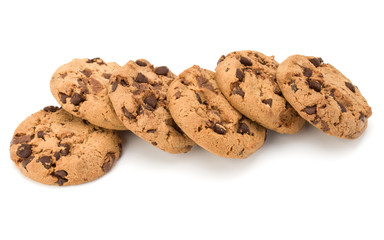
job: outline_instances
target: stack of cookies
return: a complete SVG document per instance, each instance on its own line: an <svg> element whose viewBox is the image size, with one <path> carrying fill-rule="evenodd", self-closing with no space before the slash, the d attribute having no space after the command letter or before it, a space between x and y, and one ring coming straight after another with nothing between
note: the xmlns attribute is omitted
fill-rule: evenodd
<svg viewBox="0 0 384 240"><path fill-rule="evenodd" d="M355 139L363 133L367 126L367 120L372 114L371 109L357 87L341 73L331 65L324 63L321 58L296 55L290 57L280 64L270 57L255 51L238 51L221 56L217 64L216 73L195 65L176 76L166 66L155 67L145 59L130 61L121 67L115 63L106 63L101 58L87 59L76 59L58 68L50 80L51 92L62 108L50 106L30 116L19 125L14 134L10 148L11 158L23 174L32 179L42 183L61 186L78 184L95 180L110 170L121 154L121 140L116 131L129 130L159 149L171 153L186 153L196 144L214 154L229 158L246 158L259 149L264 143L268 129L284 134L294 134L300 131L307 122L329 135L349 139Z"/></svg>

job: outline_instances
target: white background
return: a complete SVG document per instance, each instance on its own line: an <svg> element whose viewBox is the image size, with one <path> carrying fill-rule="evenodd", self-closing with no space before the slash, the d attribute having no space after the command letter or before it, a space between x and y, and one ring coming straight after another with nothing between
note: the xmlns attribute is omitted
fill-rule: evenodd
<svg viewBox="0 0 384 240"><path fill-rule="evenodd" d="M39 1L0 1L0 12L1 139L0 178L0 239L248 239L384 239L384 224L383 89L384 40L383 35L383 10L378 1L218 1ZM233 50L256 50L268 55L273 55L280 62L290 55L297 54L319 56L336 67L357 85L374 110L366 131L358 140L345 140L331 137L308 125L298 135L282 135L270 131L265 145L248 159L238 160L217 157L197 147L187 154L172 155L161 151L132 134L122 134L124 141L123 155L111 172L94 182L72 187L45 186L28 179L19 172L10 159L8 147L14 130L26 117L48 105L57 105L49 90L49 80L56 68L74 58L88 58L99 57L122 64L131 59L146 58L155 65L167 65L176 75L194 64L214 71L218 57Z"/></svg>

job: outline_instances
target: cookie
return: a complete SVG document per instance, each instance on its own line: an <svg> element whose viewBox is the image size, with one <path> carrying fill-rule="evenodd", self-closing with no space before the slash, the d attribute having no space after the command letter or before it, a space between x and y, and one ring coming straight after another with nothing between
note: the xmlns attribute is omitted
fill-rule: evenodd
<svg viewBox="0 0 384 240"><path fill-rule="evenodd" d="M49 106L25 119L17 128L14 133L10 148L10 152L11 158L22 173L29 178L41 183L52 185L75 185L95 180L109 171L120 156L121 150L121 140L116 131L100 128L89 123L68 113L64 110L57 107Z"/></svg>
<svg viewBox="0 0 384 240"><path fill-rule="evenodd" d="M286 59L277 69L277 80L283 94L288 101L304 119L320 130L330 135L342 138L351 139L357 138L363 133L367 126L368 118L371 116L372 112L366 100L355 85L332 65L323 62L321 58L309 56L294 55Z"/></svg>
<svg viewBox="0 0 384 240"><path fill-rule="evenodd" d="M251 121L234 109L225 98L220 91L215 80L215 73L211 71L203 69L196 65L182 72L175 81L171 83L167 96L169 103L168 107L174 120L183 131L194 141L199 145L210 152L223 157L232 158L246 158L260 148L264 143L266 135L266 129Z"/></svg>
<svg viewBox="0 0 384 240"><path fill-rule="evenodd" d="M135 61L130 61L112 74L109 90L109 96L119 118L126 128L153 145L164 151L171 153L182 153L190 151L194 144L192 140L187 137L176 124L173 120L167 108L167 103L166 94L169 84L174 80L175 76L167 67L163 66L155 68L147 60L142 59Z"/></svg>
<svg viewBox="0 0 384 240"><path fill-rule="evenodd" d="M93 124L107 129L126 130L125 126L119 120L109 99L107 89L112 72L120 67L117 63L107 63L98 57L93 59L75 59L68 63L58 68L51 78L50 87L53 96L64 109L75 116L86 120Z"/></svg>
<svg viewBox="0 0 384 240"><path fill-rule="evenodd" d="M274 59L256 51L236 51L223 56L219 59L216 69L216 80L221 91L234 108L250 119L257 122L266 128L282 133L294 134L301 130L305 122L284 98L276 81L276 71L278 64Z"/></svg>

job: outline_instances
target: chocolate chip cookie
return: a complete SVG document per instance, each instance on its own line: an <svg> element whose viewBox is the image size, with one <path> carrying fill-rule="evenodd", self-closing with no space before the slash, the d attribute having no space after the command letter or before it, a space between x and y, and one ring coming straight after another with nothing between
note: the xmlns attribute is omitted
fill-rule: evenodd
<svg viewBox="0 0 384 240"><path fill-rule="evenodd" d="M355 85L332 65L323 62L322 58L309 56L294 55L286 59L277 69L277 80L284 96L287 100L303 118L322 131L330 135L342 138L353 139L357 138L363 133L367 126L368 118L371 116L372 112L366 100Z"/></svg>
<svg viewBox="0 0 384 240"><path fill-rule="evenodd" d="M25 119L17 128L14 133L10 148L10 152L11 158L19 169L25 176L41 183L60 186L67 185L76 185L94 180L108 172L120 156L121 150L121 139L115 131L104 129L93 125L82 119L75 117L64 110L57 107L49 106Z"/></svg>
<svg viewBox="0 0 384 240"><path fill-rule="evenodd" d="M194 141L200 146L213 153L220 156L230 158L246 158L260 148L264 143L266 135L266 129L251 121L234 109L225 98L220 91L215 80L215 73L195 65L181 73L175 81L171 83L167 96L169 102L168 106L172 116L180 128Z"/></svg>
<svg viewBox="0 0 384 240"><path fill-rule="evenodd" d="M166 66L154 67L147 60L142 59L135 61L130 61L112 74L109 90L109 96L117 114L121 122L131 131L148 142L162 150L171 153L183 153L189 151L195 143L185 135L173 120L167 108L167 101L166 94L169 84L174 80L175 76Z"/></svg>
<svg viewBox="0 0 384 240"><path fill-rule="evenodd" d="M282 133L294 134L301 130L305 122L284 98L276 81L276 71L278 64L274 59L256 51L236 51L223 56L219 59L216 69L216 80L221 91L233 107L250 119L269 129Z"/></svg>
<svg viewBox="0 0 384 240"><path fill-rule="evenodd" d="M109 99L107 90L110 77L113 71L121 67L114 62L108 63L99 58L91 59L75 59L68 63L58 68L51 78L50 85L51 92L60 105L67 111L75 116L79 117L88 121L93 124L107 129L126 130L125 126L119 120Z"/></svg>

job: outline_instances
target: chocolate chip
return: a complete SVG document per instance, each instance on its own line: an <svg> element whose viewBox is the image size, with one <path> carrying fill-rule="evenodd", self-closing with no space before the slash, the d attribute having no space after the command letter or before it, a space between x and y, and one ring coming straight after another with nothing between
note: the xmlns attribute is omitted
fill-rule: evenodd
<svg viewBox="0 0 384 240"><path fill-rule="evenodd" d="M310 79L308 83L309 83L309 88L315 90L316 92L320 92L322 87L320 82L319 82L315 80Z"/></svg>
<svg viewBox="0 0 384 240"><path fill-rule="evenodd" d="M110 79L112 75L113 74L108 73L104 73L102 76L106 79Z"/></svg>
<svg viewBox="0 0 384 240"><path fill-rule="evenodd" d="M355 93L355 89L354 85L349 82L345 82L345 85L354 93Z"/></svg>
<svg viewBox="0 0 384 240"><path fill-rule="evenodd" d="M27 143L31 141L32 140L34 136L32 135L33 136L22 134L16 133L11 142L11 145L23 143Z"/></svg>
<svg viewBox="0 0 384 240"><path fill-rule="evenodd" d="M311 58L313 59L309 59L309 60L315 67L319 67L323 61L321 58Z"/></svg>
<svg viewBox="0 0 384 240"><path fill-rule="evenodd" d="M303 71L303 75L307 77L311 77L312 75L312 70L309 68L304 67Z"/></svg>
<svg viewBox="0 0 384 240"><path fill-rule="evenodd" d="M225 59L225 55L222 55L217 62L217 65Z"/></svg>
<svg viewBox="0 0 384 240"><path fill-rule="evenodd" d="M237 132L238 133L242 134L242 135L246 133L246 134L250 135L250 131L249 126L245 123L241 122L240 124L239 122L239 126Z"/></svg>
<svg viewBox="0 0 384 240"><path fill-rule="evenodd" d="M87 69L85 69L80 72L86 76L86 77L90 77L92 75L92 71L91 70L86 68Z"/></svg>
<svg viewBox="0 0 384 240"><path fill-rule="evenodd" d="M52 161L51 162L51 157L47 156L43 156L36 160L36 162L41 162L44 167L44 168L49 169L51 167Z"/></svg>
<svg viewBox="0 0 384 240"><path fill-rule="evenodd" d="M17 152L16 153L19 157L24 158L28 158L32 153L32 146L28 144L22 144L17 148Z"/></svg>
<svg viewBox="0 0 384 240"><path fill-rule="evenodd" d="M222 135L226 134L226 132L227 132L225 127L219 123L215 123L217 124L214 124L213 128L214 132L215 132Z"/></svg>
<svg viewBox="0 0 384 240"><path fill-rule="evenodd" d="M103 171L105 172L109 172L114 164L116 160L116 156L114 152L108 152L105 157L104 162L102 166Z"/></svg>
<svg viewBox="0 0 384 240"><path fill-rule="evenodd" d="M22 160L21 162L22 166L26 169L26 166L33 160L34 156L31 156L27 158Z"/></svg>
<svg viewBox="0 0 384 240"><path fill-rule="evenodd" d="M116 90L118 86L118 82L117 81L113 81L115 82L112 82L112 90L111 88L112 92L116 92L114 91Z"/></svg>
<svg viewBox="0 0 384 240"><path fill-rule="evenodd" d="M46 133L42 131L38 131L37 133L37 137L42 139L45 140L44 135L46 135Z"/></svg>
<svg viewBox="0 0 384 240"><path fill-rule="evenodd" d="M155 69L155 73L158 75L161 75L166 76L168 74L169 70L166 66L160 66L162 67L158 67Z"/></svg>
<svg viewBox="0 0 384 240"><path fill-rule="evenodd" d="M244 74L240 69L236 69L236 78L240 80L238 81L241 81L241 83L244 79Z"/></svg>
<svg viewBox="0 0 384 240"><path fill-rule="evenodd" d="M152 94L148 96L143 100L146 105L147 108L148 106L150 111L151 110L153 111L156 107L157 103L157 99L155 95L153 94Z"/></svg>
<svg viewBox="0 0 384 240"><path fill-rule="evenodd" d="M81 103L85 101L85 97L84 99L83 96L77 93L74 93L71 98L70 101L70 103L76 106L77 106Z"/></svg>
<svg viewBox="0 0 384 240"><path fill-rule="evenodd" d="M56 161L60 159L60 157L61 157L59 152L56 152L52 155L55 157Z"/></svg>
<svg viewBox="0 0 384 240"><path fill-rule="evenodd" d="M104 65L102 64L106 65L106 63L104 63L104 61L98 57L97 58L89 59L88 59L86 63L94 63L95 62L99 65Z"/></svg>
<svg viewBox="0 0 384 240"><path fill-rule="evenodd" d="M60 144L57 146L65 148L60 150L60 155L63 156L67 156L69 154L70 150L70 145L67 143L62 143L64 144Z"/></svg>
<svg viewBox="0 0 384 240"><path fill-rule="evenodd" d="M138 74L135 80L137 83L147 83L149 82L146 76L141 73L138 73Z"/></svg>
<svg viewBox="0 0 384 240"><path fill-rule="evenodd" d="M63 93L59 93L59 95L60 101L64 104L68 103L67 102L67 100L65 100L71 96L69 96Z"/></svg>
<svg viewBox="0 0 384 240"><path fill-rule="evenodd" d="M129 119L135 119L135 116L131 113L123 106L122 109L124 116Z"/></svg>
<svg viewBox="0 0 384 240"><path fill-rule="evenodd" d="M211 84L208 79L202 76L197 76L196 79L197 80L200 87L205 88L211 91L216 93L214 88Z"/></svg>
<svg viewBox="0 0 384 240"><path fill-rule="evenodd" d="M145 132L149 133L155 133L156 131L156 129L150 129Z"/></svg>
<svg viewBox="0 0 384 240"><path fill-rule="evenodd" d="M232 94L240 95L242 97L246 96L245 95L245 93L240 86L234 86L232 90Z"/></svg>
<svg viewBox="0 0 384 240"><path fill-rule="evenodd" d="M52 176L57 178L57 179L56 183L61 186L66 182L68 182L68 179L64 178L65 177L69 174L64 170L61 170L51 173Z"/></svg>
<svg viewBox="0 0 384 240"><path fill-rule="evenodd" d="M325 121L321 120L321 130L325 132L329 131L330 129L328 125Z"/></svg>
<svg viewBox="0 0 384 240"><path fill-rule="evenodd" d="M136 59L135 63L140 66L145 67L143 66L147 66L147 63L143 61L137 60Z"/></svg>
<svg viewBox="0 0 384 240"><path fill-rule="evenodd" d="M295 84L291 84L291 90L295 92L298 90L297 85Z"/></svg>
<svg viewBox="0 0 384 240"><path fill-rule="evenodd" d="M59 110L60 110L60 108L56 106L48 106L43 109L45 112L55 112Z"/></svg>
<svg viewBox="0 0 384 240"><path fill-rule="evenodd" d="M77 81L79 85L80 90L81 88L81 93L84 94L88 94L89 92L87 85L84 83L84 80L80 79L77 80ZM87 80L85 81L87 82L89 81Z"/></svg>
<svg viewBox="0 0 384 240"><path fill-rule="evenodd" d="M202 101L200 96L196 91L195 93L196 97L199 103L202 104Z"/></svg>
<svg viewBox="0 0 384 240"><path fill-rule="evenodd" d="M315 105L313 106L304 108L303 111L309 115L311 115L316 114L317 110L317 106Z"/></svg>
<svg viewBox="0 0 384 240"><path fill-rule="evenodd" d="M249 59L242 56L241 55L240 62L240 63L244 65L245 66L252 66L252 61Z"/></svg>
<svg viewBox="0 0 384 240"><path fill-rule="evenodd" d="M271 108L272 106L272 101L274 101L270 98L268 99L266 99L262 100L262 104L263 103L270 106Z"/></svg>
<svg viewBox="0 0 384 240"><path fill-rule="evenodd" d="M340 103L341 102L336 101L339 106L341 110L341 112L346 112L346 110L345 106Z"/></svg>
<svg viewBox="0 0 384 240"><path fill-rule="evenodd" d="M359 120L363 121L364 123L366 119L366 116L362 113L360 112Z"/></svg>
<svg viewBox="0 0 384 240"><path fill-rule="evenodd" d="M151 142L152 145L157 146L157 142Z"/></svg>
<svg viewBox="0 0 384 240"><path fill-rule="evenodd" d="M179 99L181 96L181 92L179 91L177 91L174 95L176 99Z"/></svg>

